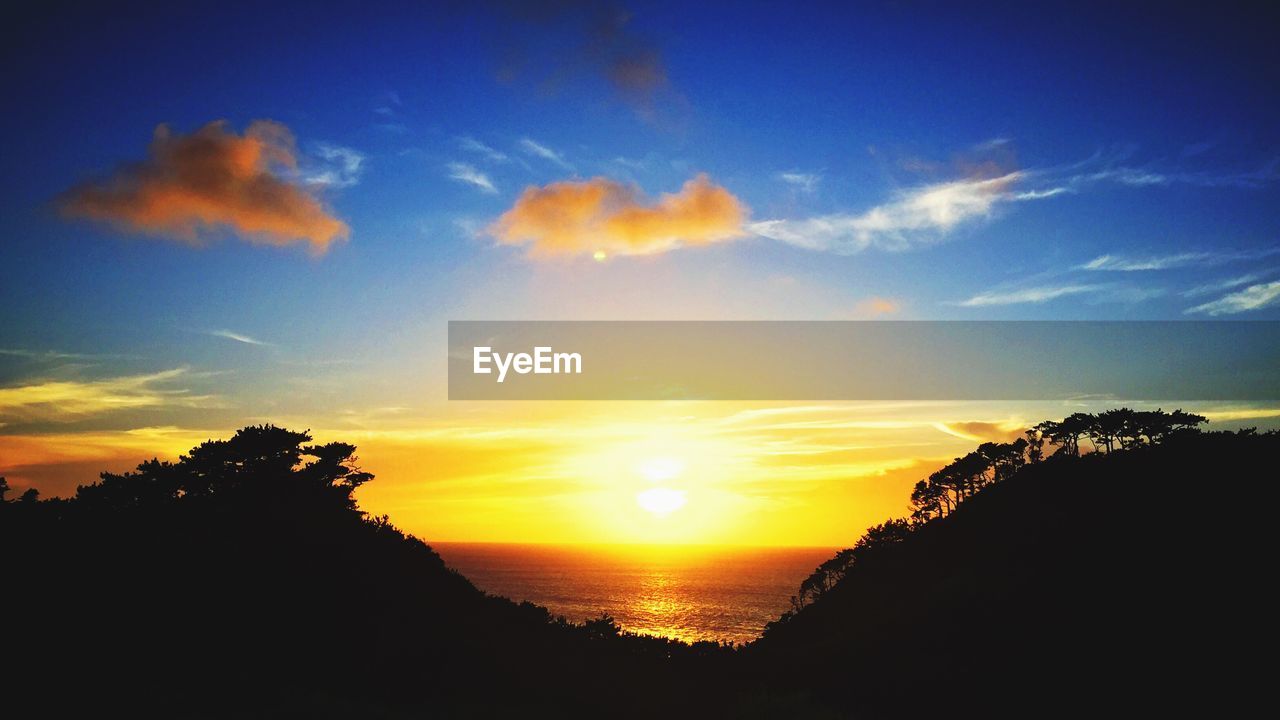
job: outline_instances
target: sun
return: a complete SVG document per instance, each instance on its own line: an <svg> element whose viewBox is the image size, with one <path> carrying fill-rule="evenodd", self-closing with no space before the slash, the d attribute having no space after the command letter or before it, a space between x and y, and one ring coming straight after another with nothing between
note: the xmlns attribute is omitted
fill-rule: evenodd
<svg viewBox="0 0 1280 720"><path fill-rule="evenodd" d="M636 468L637 472L651 482L657 483L671 480L681 475L685 467L685 463L678 458L670 457L655 457L645 461Z"/></svg>
<svg viewBox="0 0 1280 720"><path fill-rule="evenodd" d="M636 502L643 509L657 516L666 516L680 509L687 503L686 492L663 487L656 487L641 492L636 495Z"/></svg>
<svg viewBox="0 0 1280 720"><path fill-rule="evenodd" d="M636 495L636 502L641 508L658 517L664 517L681 508L688 502L686 492L668 487L659 486L640 491ZM649 458L637 464L634 469L637 474L654 484L667 483L677 478L684 472L685 464L683 460L674 457L660 456Z"/></svg>

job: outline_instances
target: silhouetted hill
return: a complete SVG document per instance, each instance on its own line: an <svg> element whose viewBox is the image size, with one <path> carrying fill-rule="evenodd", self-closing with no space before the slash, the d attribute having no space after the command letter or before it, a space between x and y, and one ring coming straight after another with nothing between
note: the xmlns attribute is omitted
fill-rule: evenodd
<svg viewBox="0 0 1280 720"><path fill-rule="evenodd" d="M1081 457L1056 456L1028 466L974 496L949 515L922 524L899 541L880 545L861 555L828 592L773 626L744 653L754 672L780 688L803 688L853 717L1150 716L1166 712L1187 716L1239 716L1267 685L1246 648L1264 652L1273 636L1272 514L1277 498L1275 463L1280 440L1276 435L1185 433L1163 444Z"/></svg>
<svg viewBox="0 0 1280 720"><path fill-rule="evenodd" d="M544 608L486 596L446 566L427 545L356 509L350 491L370 477L355 468L351 445L307 446L308 436L268 427L242 429L233 440L206 443L177 463L146 463L133 473L103 476L102 482L81 488L75 499L0 504L0 534L6 550L5 705L32 709L15 717L61 717L84 711L170 717L489 717L531 713L565 716L640 715L707 697L700 679L714 680L718 671L705 665L726 650L623 635L609 620L577 625L551 618Z"/></svg>
<svg viewBox="0 0 1280 720"><path fill-rule="evenodd" d="M886 521L816 571L802 586L795 608L744 650L627 635L606 617L580 625L550 617L545 609L485 595L447 567L427 545L358 510L351 493L372 476L359 470L350 444L309 445L310 437L269 426L246 428L229 440L206 442L176 463L147 462L130 474L107 474L71 499L38 500L34 492L0 504L0 536L6 552L3 711L12 717L748 717L869 718L1239 714L1269 685L1254 655L1268 651L1273 634L1271 511L1277 500L1274 464L1280 435L1196 433L1197 416L1121 410L1038 425L1015 443L987 443L919 483L912 494L912 519ZM1083 438L1111 452L1074 456ZM1045 459L1044 438L1061 449Z"/></svg>

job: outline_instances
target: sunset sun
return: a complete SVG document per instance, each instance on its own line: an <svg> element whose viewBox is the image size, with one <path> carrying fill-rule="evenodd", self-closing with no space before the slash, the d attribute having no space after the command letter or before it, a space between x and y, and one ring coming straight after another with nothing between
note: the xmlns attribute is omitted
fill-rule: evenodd
<svg viewBox="0 0 1280 720"><path fill-rule="evenodd" d="M657 516L665 516L682 508L687 502L686 494L682 491L662 487L658 487L640 492L636 496L636 502L645 510Z"/></svg>

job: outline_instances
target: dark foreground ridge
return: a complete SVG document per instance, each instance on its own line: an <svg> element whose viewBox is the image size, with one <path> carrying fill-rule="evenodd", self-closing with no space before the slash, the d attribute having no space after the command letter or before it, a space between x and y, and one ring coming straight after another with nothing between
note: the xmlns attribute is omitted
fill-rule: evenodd
<svg viewBox="0 0 1280 720"><path fill-rule="evenodd" d="M31 711L17 716L59 717L86 710L172 717L870 717L1106 715L1200 711L1222 716L1267 685L1242 648L1271 638L1271 508L1275 507L1277 434L1199 433L1195 416L1131 414L1079 416L1039 426L1016 443L988 443L917 485L911 518L886 522L817 570L805 583L789 612L746 648L682 643L622 633L608 617L580 625L551 617L544 608L485 595L445 565L427 545L358 510L351 492L372 477L356 468L350 444L311 445L309 436L269 426L245 428L230 440L206 442L176 463L147 462L125 475L106 474L70 499L39 500L32 492L0 506L0 535L6 546L5 705Z"/></svg>

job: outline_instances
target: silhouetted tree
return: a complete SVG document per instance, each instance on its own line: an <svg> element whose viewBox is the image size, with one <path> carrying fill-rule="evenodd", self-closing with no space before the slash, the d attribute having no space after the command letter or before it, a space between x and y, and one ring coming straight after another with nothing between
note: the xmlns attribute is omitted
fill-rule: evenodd
<svg viewBox="0 0 1280 720"><path fill-rule="evenodd" d="M1080 452L1079 442L1081 438L1087 436L1093 424L1093 416L1085 413L1075 413L1059 422L1045 421L1037 425L1036 429L1041 432L1050 444L1060 446L1064 452L1070 456L1078 456Z"/></svg>
<svg viewBox="0 0 1280 720"><path fill-rule="evenodd" d="M602 613L599 617L587 620L583 624L583 628L588 637L595 639L603 639L616 638L622 634L621 628L612 616L607 613Z"/></svg>
<svg viewBox="0 0 1280 720"><path fill-rule="evenodd" d="M813 602L834 587L856 563L858 559L873 549L901 542L910 534L913 525L907 519L893 519L869 528L853 547L841 550L832 558L819 565L812 574L801 583L799 594L791 597L791 605L796 611Z"/></svg>
<svg viewBox="0 0 1280 720"><path fill-rule="evenodd" d="M1027 446L1026 454L1028 463L1033 464L1038 463L1043 460L1044 455L1043 452L1044 438L1041 432L1036 428L1030 428L1025 431Z"/></svg>
<svg viewBox="0 0 1280 720"><path fill-rule="evenodd" d="M1075 413L1060 421L1044 421L1025 431L1023 436L1009 443L983 442L974 451L954 460L914 485L910 496L911 512L908 520L894 520L872 528L851 548L844 549L817 567L801 584L798 594L791 597L792 613L797 612L834 588L854 565L865 548L878 546L904 536L910 529L951 514L965 501L989 486L1010 479L1028 464L1036 464L1044 460L1043 445L1046 440L1060 447L1065 456L1078 457L1080 438L1090 437L1096 451L1113 452L1116 448L1129 449L1139 445L1160 442L1176 432L1197 432L1196 426L1206 421L1204 417L1183 412L1165 413L1160 410L1141 412L1119 407L1099 414Z"/></svg>
<svg viewBox="0 0 1280 720"><path fill-rule="evenodd" d="M306 445L313 438L306 432L291 431L270 425L241 428L230 440L207 440L174 463L153 459L140 464L135 471L118 474L102 472L100 482L78 488L76 496L84 505L122 509L132 507L149 507L187 499L250 496L259 500L300 495L328 500L347 508L354 508L353 491L374 476L356 466L355 446L345 443L335 442L322 445Z"/></svg>

